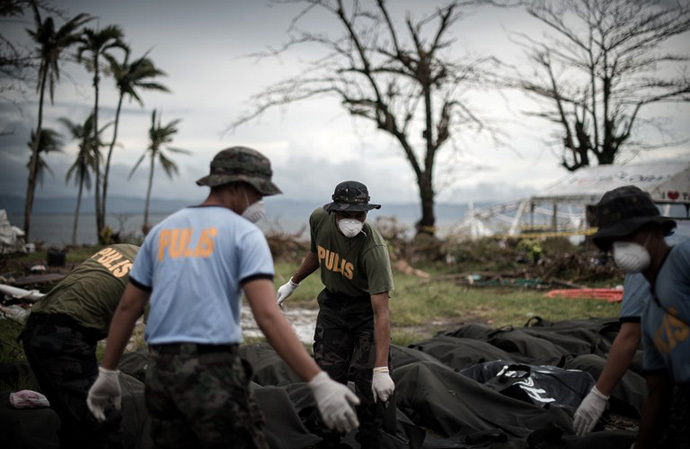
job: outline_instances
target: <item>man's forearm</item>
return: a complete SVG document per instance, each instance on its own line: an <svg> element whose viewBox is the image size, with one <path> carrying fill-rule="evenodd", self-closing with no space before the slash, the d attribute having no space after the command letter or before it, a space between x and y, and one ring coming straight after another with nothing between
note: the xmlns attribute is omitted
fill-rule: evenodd
<svg viewBox="0 0 690 449"><path fill-rule="evenodd" d="M613 343L609 352L605 366L596 384L597 390L606 396L610 396L614 388L625 374L630 365L639 346L641 337L640 324L627 322L622 325L621 329Z"/></svg>
<svg viewBox="0 0 690 449"><path fill-rule="evenodd" d="M117 369L120 358L132 334L136 322L143 312L148 297L147 293L129 284L126 289L112 319L110 326L105 350L101 365L106 369L113 370Z"/></svg>
<svg viewBox="0 0 690 449"><path fill-rule="evenodd" d="M264 279L257 279L244 284L244 290L256 322L277 354L282 358L299 377L308 382L320 371L314 359L309 355L296 335L292 327L279 310L275 302L275 295L272 282Z"/></svg>
<svg viewBox="0 0 690 449"><path fill-rule="evenodd" d="M290 367L298 376L306 382L310 381L320 370L317 364L308 354L289 323L281 314L272 313L274 314L261 314L257 323L269 342L276 352Z"/></svg>
<svg viewBox="0 0 690 449"><path fill-rule="evenodd" d="M388 366L388 362L390 347L390 327L388 305L388 292L380 294L372 295L372 305L374 312L374 338L376 353L376 358L375 367Z"/></svg>
<svg viewBox="0 0 690 449"><path fill-rule="evenodd" d="M293 282L299 283L319 268L319 263L318 258L316 253L309 251L305 256L301 264L295 273L292 277Z"/></svg>

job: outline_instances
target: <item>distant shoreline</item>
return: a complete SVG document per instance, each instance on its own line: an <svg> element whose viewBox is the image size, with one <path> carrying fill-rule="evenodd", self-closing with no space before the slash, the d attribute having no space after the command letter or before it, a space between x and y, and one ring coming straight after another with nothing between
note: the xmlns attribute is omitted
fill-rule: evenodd
<svg viewBox="0 0 690 449"><path fill-rule="evenodd" d="M34 242L39 241L48 246L63 246L71 244L74 217L73 213L48 213L32 214L30 241ZM308 218L311 211L298 214L286 214L280 215L274 214L267 210L267 216L257 224L266 232L282 232L288 234L295 234L301 232L300 237L308 238ZM112 227L115 232L120 232L141 238L143 235L140 230L143 223L143 213L109 213L106 218L106 224ZM80 214L77 231L77 244L86 245L92 245L97 243L95 217L94 213ZM450 227L460 219L439 218L437 224L440 234L445 234ZM149 213L149 221L153 226L175 211L163 213ZM23 214L7 214L12 226L23 228ZM396 217L400 225L412 231L416 218ZM376 217L387 217L391 216L378 213L370 216L371 221L375 221Z"/></svg>

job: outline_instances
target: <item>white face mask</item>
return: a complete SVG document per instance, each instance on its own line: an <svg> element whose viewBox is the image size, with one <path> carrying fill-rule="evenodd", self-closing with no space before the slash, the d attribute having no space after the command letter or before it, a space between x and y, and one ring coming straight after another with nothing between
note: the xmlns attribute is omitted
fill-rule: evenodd
<svg viewBox="0 0 690 449"><path fill-rule="evenodd" d="M363 227L363 223L358 220L354 219L343 218L338 221L337 225L341 232L348 238L352 238L358 235L362 231Z"/></svg>
<svg viewBox="0 0 690 449"><path fill-rule="evenodd" d="M646 247L651 233L647 238L644 245L631 242L614 242L612 248L614 261L619 268L626 273L632 274L642 272L649 266L651 259Z"/></svg>
<svg viewBox="0 0 690 449"><path fill-rule="evenodd" d="M249 204L248 198L245 190L245 198L248 206L242 214L242 218L243 217L254 224L263 218L265 214L264 207L264 203L262 199L250 205Z"/></svg>

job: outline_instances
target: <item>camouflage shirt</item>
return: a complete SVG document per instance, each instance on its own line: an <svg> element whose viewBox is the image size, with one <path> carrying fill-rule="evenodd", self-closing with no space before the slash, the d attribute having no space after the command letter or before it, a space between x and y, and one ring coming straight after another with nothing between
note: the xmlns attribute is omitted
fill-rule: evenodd
<svg viewBox="0 0 690 449"><path fill-rule="evenodd" d="M81 325L99 331L101 338L106 338L110 322L125 288L129 281L129 273L139 248L133 245L125 244L116 244L106 247L93 255L76 268L34 305L32 311L36 313L57 314L67 314Z"/></svg>
<svg viewBox="0 0 690 449"><path fill-rule="evenodd" d="M361 296L386 292L393 290L393 280L389 256L386 244L379 232L372 224L365 222L362 232L353 238L347 238L338 231L334 214L329 214L322 208L318 208L310 215L311 243L311 251L317 255L320 267L321 279L326 288L332 292L349 296Z"/></svg>

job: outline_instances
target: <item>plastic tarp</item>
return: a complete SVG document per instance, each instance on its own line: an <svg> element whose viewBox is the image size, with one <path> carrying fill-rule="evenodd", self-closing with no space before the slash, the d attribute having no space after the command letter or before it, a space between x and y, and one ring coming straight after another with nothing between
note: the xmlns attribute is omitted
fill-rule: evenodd
<svg viewBox="0 0 690 449"><path fill-rule="evenodd" d="M608 350L620 327L616 318L550 322L536 318L523 327L493 328L479 324L469 324L406 347L391 346L391 355L396 391L393 402L387 408L381 447L406 449L463 448L579 448L604 447L627 449L634 440L635 432L603 429L609 411L591 435L576 437L572 431L572 418L575 408L603 367ZM266 343L242 345L242 354L254 367L253 389L265 414L267 437L271 448L280 449L311 447L318 443L317 409L311 392ZM150 446L149 423L143 400L143 378L147 361L146 350L123 356L120 370L131 375L120 379L123 390L123 407L128 411L127 430L134 437L132 447L144 449ZM33 429L43 426L51 435L55 428L57 416L50 410L11 410L6 402L0 412L0 424L14 423L10 429L0 425L0 447L39 447L32 442ZM610 403L610 411L637 419L645 389L644 380L634 370L628 370L623 380L614 391ZM537 404L527 395L515 395L516 391L504 388L516 385L526 377L509 379L502 386L499 374L491 377L487 369L498 360L529 367L534 385L527 387L548 390L549 401ZM557 377L564 374L585 382L580 387L558 390L558 382L574 383L570 377ZM344 448L359 449L355 433L351 432L343 438ZM557 379L547 386L534 374L543 374ZM481 378L467 377L470 371L484 374ZM53 438L40 447L57 445Z"/></svg>
<svg viewBox="0 0 690 449"><path fill-rule="evenodd" d="M581 403L582 397L588 394L594 384L594 379L588 372L580 370L571 370L550 366L540 366L517 364L499 360L474 365L461 371L461 373L496 390L503 394L543 407L552 404L566 405L575 408Z"/></svg>

